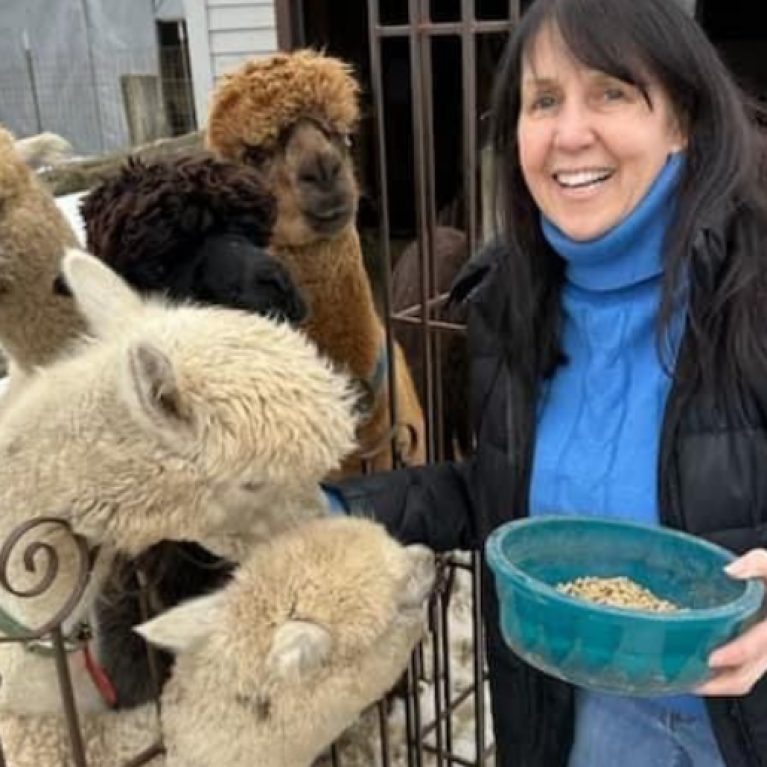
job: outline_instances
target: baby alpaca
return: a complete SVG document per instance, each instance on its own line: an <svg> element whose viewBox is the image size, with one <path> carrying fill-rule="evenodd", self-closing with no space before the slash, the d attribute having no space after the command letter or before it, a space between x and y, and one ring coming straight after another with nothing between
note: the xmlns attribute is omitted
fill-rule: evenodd
<svg viewBox="0 0 767 767"><path fill-rule="evenodd" d="M117 551L133 556L161 540L192 540L238 562L254 543L324 510L317 484L354 448L355 402L349 379L333 370L304 335L285 324L240 311L145 302L105 265L87 254L71 251L63 262L66 281L95 338L76 354L45 367L31 377L5 416L0 434L0 541L25 520L58 514L97 551L88 591L81 597L63 628L70 633L88 612ZM50 711L58 709L53 662L4 643L0 647L0 708L20 713ZM59 549L59 578L43 596L21 599L0 591L0 607L26 627L40 626L60 609L75 587L77 551L62 543L60 530L39 537ZM36 581L23 565L23 541L9 567L10 581L20 589ZM86 709L97 707L77 657L72 655L77 690Z"/></svg>
<svg viewBox="0 0 767 767"><path fill-rule="evenodd" d="M378 524L362 519L338 518L314 521L257 547L226 588L168 611L138 629L147 639L179 653L173 675L162 695L161 729L167 756L151 763L160 767L308 767L362 711L388 691L400 675L425 627L425 605L435 577L432 553L420 546L401 547ZM138 710L89 716L84 727L90 767L123 767L127 758L152 745L159 735L154 707L150 703ZM52 716L13 716L3 720L3 738L11 767L72 767L62 721Z"/></svg>

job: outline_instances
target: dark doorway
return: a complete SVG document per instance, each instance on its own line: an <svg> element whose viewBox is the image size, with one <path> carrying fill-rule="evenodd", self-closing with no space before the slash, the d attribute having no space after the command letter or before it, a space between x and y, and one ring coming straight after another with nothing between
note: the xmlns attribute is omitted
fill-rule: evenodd
<svg viewBox="0 0 767 767"><path fill-rule="evenodd" d="M698 0L696 15L709 37L716 46L725 62L733 72L743 88L763 102L767 103L767 23L764 19L762 3L754 0Z"/></svg>
<svg viewBox="0 0 767 767"><path fill-rule="evenodd" d="M363 193L359 227L375 226L378 207L376 197L374 132L367 2L337 4L298 0L291 15L300 22L297 44L324 48L330 53L353 63L363 88L363 118L355 152ZM392 237L411 238L416 232L416 214L413 191L415 184L412 87L409 40L405 37L393 35L382 44L382 75L384 91L385 137L389 159L387 192ZM456 34L434 36L431 43L433 126L436 209L441 223L459 225L463 218L462 111L462 67L460 37ZM481 130L483 114L487 111L492 76L506 38L503 34L478 35L476 84L477 88L477 119ZM408 0L380 0L381 24L408 24ZM431 0L431 21L435 23L460 21L462 0ZM475 15L478 20L505 19L509 17L509 0L476 0Z"/></svg>
<svg viewBox="0 0 767 767"><path fill-rule="evenodd" d="M160 64L160 75L164 104L171 136L182 135L196 130L196 120L194 108L194 102L186 24L184 20L157 21L157 34Z"/></svg>

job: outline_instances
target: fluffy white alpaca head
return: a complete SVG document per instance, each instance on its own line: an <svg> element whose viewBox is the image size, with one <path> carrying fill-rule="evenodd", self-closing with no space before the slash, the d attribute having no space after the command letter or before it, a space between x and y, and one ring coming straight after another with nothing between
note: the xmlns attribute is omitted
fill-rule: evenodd
<svg viewBox="0 0 767 767"><path fill-rule="evenodd" d="M163 729L168 750L168 767L208 767L212 764L245 767L257 762L264 767L306 767L367 707L388 691L398 679L425 627L425 606L435 578L434 557L424 546L401 547L378 525L367 520L344 518L313 521L256 548L229 587L214 595L198 599L168 611L138 629L149 641L179 653L173 677L163 694Z"/></svg>
<svg viewBox="0 0 767 767"><path fill-rule="evenodd" d="M311 487L333 470L354 447L355 397L349 379L332 368L305 336L287 324L235 310L211 307L179 306L143 299L103 263L84 253L69 250L63 262L63 274L95 340L68 363L92 380L81 385L98 389L102 379L109 379L106 401L99 406L112 411L97 418L100 430L113 430L111 446L133 486L131 492L143 495L138 486L162 485L183 497L184 486L199 501L205 499L209 516L203 523L209 532L246 530L281 499ZM193 529L183 529L193 514L189 506L162 534L170 538L198 538ZM132 549L128 529L136 526L126 519L125 548ZM147 524L153 511L150 497L144 507ZM102 473L95 484L98 489L110 483ZM88 421L89 413L78 413L82 421ZM81 473L93 472L93 468L81 467ZM131 459L143 455L144 463Z"/></svg>
<svg viewBox="0 0 767 767"><path fill-rule="evenodd" d="M0 438L0 541L27 519L59 515L92 546L100 546L96 569L66 624L71 629L87 612L116 548L133 555L162 540L197 541L227 555L231 549L217 545L221 539L233 539L242 548L317 513L318 484L354 446L355 402L349 379L334 370L300 331L270 319L232 310L146 302L104 264L86 254L70 250L63 260L64 277L89 327L90 337L72 354L35 372L4 415ZM18 599L0 588L0 605L25 626L43 626L70 600L79 577L77 549L57 529L36 530L32 538L55 546L59 560L58 575L51 587L37 597ZM5 683L0 691L0 705L27 711L31 656L0 644L0 653L15 656L1 664ZM41 578L24 564L25 538L9 561L9 573L17 588L29 588ZM53 665L40 663L39 688L53 687Z"/></svg>
<svg viewBox="0 0 767 767"><path fill-rule="evenodd" d="M288 325L248 313L210 307L176 306L144 300L104 264L86 254L70 250L63 262L64 275L92 336L74 354L36 372L4 418L0 441L0 534L26 519L55 513L65 517L91 544L104 544L134 554L163 539L202 541L226 534L268 534L290 522L283 519L300 500L316 500L318 482L354 448L355 398L348 378L333 369L304 335Z"/></svg>

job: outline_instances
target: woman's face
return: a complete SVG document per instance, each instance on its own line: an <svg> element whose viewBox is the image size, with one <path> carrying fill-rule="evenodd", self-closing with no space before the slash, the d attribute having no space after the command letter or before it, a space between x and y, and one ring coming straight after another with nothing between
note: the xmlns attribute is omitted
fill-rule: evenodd
<svg viewBox="0 0 767 767"><path fill-rule="evenodd" d="M666 94L650 82L648 89L651 106L636 87L599 71L588 69L571 55L557 33L545 29L539 36L523 65L522 102L517 128L521 169L532 197L546 217L573 240L586 241L601 236L630 214L646 193L671 153L680 151L685 144Z"/></svg>

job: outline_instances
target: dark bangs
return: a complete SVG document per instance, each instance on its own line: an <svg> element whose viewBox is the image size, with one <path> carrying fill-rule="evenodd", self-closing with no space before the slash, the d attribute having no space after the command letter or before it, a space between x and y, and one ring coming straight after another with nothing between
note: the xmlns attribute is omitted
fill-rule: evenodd
<svg viewBox="0 0 767 767"><path fill-rule="evenodd" d="M637 87L651 106L648 90L649 82L654 82L668 94L682 124L687 124L693 105L689 96L692 83L688 82L684 74L691 66L684 56L691 48L679 44L680 27L679 16L684 13L677 5L677 0L663 0L651 2L630 0L536 0L524 16L520 28L523 59L532 53L538 34L548 26L559 33L572 56L589 69L597 70Z"/></svg>
<svg viewBox="0 0 767 767"><path fill-rule="evenodd" d="M647 90L648 65L640 61L635 33L622 18L618 24L614 14L600 12L594 7L602 4L591 0L589 9L579 2L552 3L547 26L560 35L571 55L588 69L596 70L637 87L649 102ZM533 52L534 41L533 37L524 53L525 58Z"/></svg>

